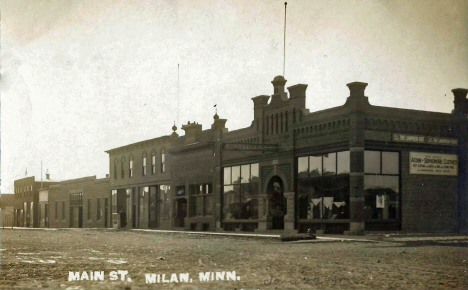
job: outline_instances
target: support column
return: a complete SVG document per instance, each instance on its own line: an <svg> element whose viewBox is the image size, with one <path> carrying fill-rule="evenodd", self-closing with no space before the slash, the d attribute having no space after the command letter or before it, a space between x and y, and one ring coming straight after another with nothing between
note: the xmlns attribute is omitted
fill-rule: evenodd
<svg viewBox="0 0 468 290"><path fill-rule="evenodd" d="M364 205L364 149L365 114L365 110L370 105L367 98L363 93L368 83L354 82L346 85L350 88L350 95L346 103L350 108L349 130L350 136L350 226L349 231L345 231L345 234L364 234L365 228Z"/></svg>
<svg viewBox="0 0 468 290"><path fill-rule="evenodd" d="M258 196L259 206L258 210L259 210L258 214L259 216L258 223L258 227L257 231L266 231L268 228L269 201L268 200L267 194L259 194Z"/></svg>
<svg viewBox="0 0 468 290"><path fill-rule="evenodd" d="M468 122L467 118L468 112L468 102L466 98L468 93L468 89L459 88L452 90L454 97L454 106L453 117L456 128L456 131L458 139L458 145L457 150L459 163L458 164L458 184L457 188L458 198L458 231L461 233L468 233L468 199L467 195L468 189L468 132Z"/></svg>
<svg viewBox="0 0 468 290"><path fill-rule="evenodd" d="M285 192L284 195L287 201L286 207L287 211L286 215L284 217L284 230L287 231L294 231L294 226L295 206L295 192Z"/></svg>

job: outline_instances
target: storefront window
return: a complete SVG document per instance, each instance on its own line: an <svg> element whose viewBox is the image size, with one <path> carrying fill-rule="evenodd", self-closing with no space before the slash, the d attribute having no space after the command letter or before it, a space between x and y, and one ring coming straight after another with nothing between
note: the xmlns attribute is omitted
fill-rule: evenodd
<svg viewBox="0 0 468 290"><path fill-rule="evenodd" d="M373 166L367 168L367 169L372 168L372 170L365 170L366 174L364 179L365 201L365 218L367 221L380 220L398 220L400 213L400 206L399 202L400 198L399 183L399 152L365 151L365 158L367 157L371 159L364 162L368 164L374 163ZM375 163L379 164L378 169Z"/></svg>
<svg viewBox="0 0 468 290"><path fill-rule="evenodd" d="M249 183L250 181L250 165L248 164L246 165L242 165L241 168L241 183Z"/></svg>
<svg viewBox="0 0 468 290"><path fill-rule="evenodd" d="M349 151L344 151L340 152L333 152L325 154L298 158L298 164L303 164L298 166L299 190L298 211L300 219L349 219L349 180L350 164ZM309 163L308 168L309 175L308 176L303 173L304 169L304 158L308 158Z"/></svg>
<svg viewBox="0 0 468 290"><path fill-rule="evenodd" d="M117 213L117 190L112 190L111 195L111 207L112 213Z"/></svg>
<svg viewBox="0 0 468 290"><path fill-rule="evenodd" d="M338 152L337 155L337 174L349 174L350 172L350 156L349 151L345 151L341 152Z"/></svg>
<svg viewBox="0 0 468 290"><path fill-rule="evenodd" d="M224 170L224 184L232 184L231 179L231 167L225 167Z"/></svg>
<svg viewBox="0 0 468 290"><path fill-rule="evenodd" d="M223 210L225 219L258 219L258 204L259 182L259 163L254 164L246 164L241 166L225 167L224 170L224 188L223 192L224 204ZM230 172L232 177L230 180L225 175ZM225 183L230 181L230 183Z"/></svg>
<svg viewBox="0 0 468 290"><path fill-rule="evenodd" d="M320 176L322 173L322 157L321 155L319 156L309 156L309 174L311 177L314 176Z"/></svg>
<svg viewBox="0 0 468 290"><path fill-rule="evenodd" d="M381 172L381 165L380 152L378 151L365 151L364 156L364 170L366 174L380 174Z"/></svg>
<svg viewBox="0 0 468 290"><path fill-rule="evenodd" d="M298 160L298 177L301 178L307 178L308 176L308 157L299 157Z"/></svg>
<svg viewBox="0 0 468 290"><path fill-rule="evenodd" d="M329 153L323 155L323 175L327 175L336 174L336 153Z"/></svg>
<svg viewBox="0 0 468 290"><path fill-rule="evenodd" d="M191 203L190 204L191 208L190 212L191 216L204 216L212 214L212 206L211 202L212 198L212 184L199 184L197 185L191 185L190 188Z"/></svg>
<svg viewBox="0 0 468 290"><path fill-rule="evenodd" d="M232 180L232 184L236 184L240 183L240 177L241 179L240 172L240 166L235 166L231 168L231 172L232 176L231 178Z"/></svg>
<svg viewBox="0 0 468 290"><path fill-rule="evenodd" d="M382 174L394 174L398 175L399 173L399 156L398 152L382 152Z"/></svg>
<svg viewBox="0 0 468 290"><path fill-rule="evenodd" d="M159 188L159 193L161 202L161 206L160 210L162 219L165 220L170 220L170 209L171 205L170 198L170 185L160 185Z"/></svg>

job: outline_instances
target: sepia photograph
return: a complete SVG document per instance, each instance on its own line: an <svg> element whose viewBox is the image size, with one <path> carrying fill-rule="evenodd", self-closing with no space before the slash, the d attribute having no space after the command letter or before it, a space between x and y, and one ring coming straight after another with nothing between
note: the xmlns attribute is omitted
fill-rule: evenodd
<svg viewBox="0 0 468 290"><path fill-rule="evenodd" d="M468 0L164 0L0 0L0 289L450 289L468 289Z"/></svg>

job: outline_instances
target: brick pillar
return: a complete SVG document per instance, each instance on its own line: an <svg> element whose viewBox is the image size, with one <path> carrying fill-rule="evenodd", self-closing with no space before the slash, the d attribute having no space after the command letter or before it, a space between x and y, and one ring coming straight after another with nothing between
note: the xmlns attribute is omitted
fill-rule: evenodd
<svg viewBox="0 0 468 290"><path fill-rule="evenodd" d="M284 230L287 231L294 231L294 226L295 206L295 192L286 192L285 191L284 196L286 198L287 202L286 207L287 205L287 212L285 216L284 217Z"/></svg>
<svg viewBox="0 0 468 290"><path fill-rule="evenodd" d="M457 190L458 196L458 230L462 233L468 233L468 199L467 195L468 189L468 147L468 119L467 121L468 110L467 112L468 104L466 97L468 93L468 89L457 88L452 90L454 97L454 107L453 116L455 124L458 141L457 151L459 164L458 184Z"/></svg>
<svg viewBox="0 0 468 290"><path fill-rule="evenodd" d="M267 194L259 194L258 197L259 206L258 211L258 216L259 214L258 221L258 227L257 231L266 231L268 228L268 216L269 212L268 207L269 209L269 203L268 199Z"/></svg>
<svg viewBox="0 0 468 290"><path fill-rule="evenodd" d="M367 98L364 94L367 83L356 82L347 84L350 90L350 95L347 101L346 105L350 107L349 131L350 135L350 229L344 233L347 234L363 234L365 229L364 216L364 141L365 109L370 105Z"/></svg>

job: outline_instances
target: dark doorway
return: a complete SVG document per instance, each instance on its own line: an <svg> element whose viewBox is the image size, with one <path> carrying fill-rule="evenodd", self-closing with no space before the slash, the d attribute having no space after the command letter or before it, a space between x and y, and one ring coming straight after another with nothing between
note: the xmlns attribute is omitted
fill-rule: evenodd
<svg viewBox="0 0 468 290"><path fill-rule="evenodd" d="M185 225L184 221L187 215L187 199L185 198L179 198L178 200L177 198L176 211L176 227L184 227Z"/></svg>
<svg viewBox="0 0 468 290"><path fill-rule="evenodd" d="M45 212L44 223L44 227L48 228L49 226L48 227L49 215L49 209L48 204L45 204Z"/></svg>
<svg viewBox="0 0 468 290"><path fill-rule="evenodd" d="M284 229L284 216L286 213L286 200L284 197L284 186L281 178L277 176L273 176L270 180L268 184L267 191L268 195L270 198L270 203L269 210L272 217L272 229Z"/></svg>
<svg viewBox="0 0 468 290"><path fill-rule="evenodd" d="M105 198L104 216L104 227L108 227L109 226L108 223L108 198Z"/></svg>
<svg viewBox="0 0 468 290"><path fill-rule="evenodd" d="M82 228L83 226L83 207L81 206L79 207L78 208L78 228Z"/></svg>
<svg viewBox="0 0 468 290"><path fill-rule="evenodd" d="M74 211L73 209L75 208L71 207L70 208L70 212L69 217L70 215L69 222L70 226L68 227L73 228L74 226L73 227L74 222L74 217L73 213Z"/></svg>
<svg viewBox="0 0 468 290"><path fill-rule="evenodd" d="M156 186L150 186L149 189L149 228L157 228L158 226L158 218L159 198L158 191Z"/></svg>

